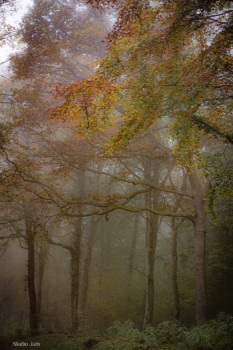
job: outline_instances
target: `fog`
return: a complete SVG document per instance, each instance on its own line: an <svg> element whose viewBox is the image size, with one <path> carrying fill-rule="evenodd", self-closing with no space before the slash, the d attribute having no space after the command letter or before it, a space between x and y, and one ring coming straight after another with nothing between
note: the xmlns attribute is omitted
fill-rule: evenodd
<svg viewBox="0 0 233 350"><path fill-rule="evenodd" d="M1 58L0 127L0 193L1 199L0 230L0 346L8 350L15 346L27 347L22 342L36 341L42 349L163 349L204 349L206 337L221 323L233 325L233 285L232 272L233 250L232 223L232 110L230 88L219 88L220 84L230 84L230 69L226 64L211 71L217 84L210 87L207 72L202 84L202 74L197 63L200 55L206 54L203 66L209 73L210 65L207 46L197 47L197 43L208 39L208 31L200 40L195 25L189 41L180 32L172 37L163 33L176 8L170 8L170 2L138 2L135 8L130 2L75 1L33 0L0 3L1 30L2 34L0 53ZM221 342L209 343L208 349L230 349L232 329L222 331ZM196 16L215 16L215 10L211 7L198 10ZM205 332L196 343L188 332ZM225 44L222 55L230 61L230 52ZM233 12L225 4L226 10L230 20ZM213 24L199 23L210 31ZM193 76L189 76L190 59L192 63ZM167 343L169 336L173 331L174 339ZM189 20L195 19L191 7ZM183 88L193 78L193 85ZM162 6L161 17L155 17ZM188 338L194 342L188 348Z"/></svg>

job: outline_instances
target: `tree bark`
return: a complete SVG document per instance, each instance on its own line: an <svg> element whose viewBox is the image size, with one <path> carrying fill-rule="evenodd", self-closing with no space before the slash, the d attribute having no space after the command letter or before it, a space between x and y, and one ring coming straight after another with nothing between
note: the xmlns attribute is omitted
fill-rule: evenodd
<svg viewBox="0 0 233 350"><path fill-rule="evenodd" d="M37 252L36 267L36 291L37 305L38 325L40 325L40 318L42 299L42 290L43 280L45 269L45 263L48 250L48 248L47 244L41 243L40 242L39 251Z"/></svg>
<svg viewBox="0 0 233 350"><path fill-rule="evenodd" d="M78 314L79 312L79 298L80 276L80 269L81 251L82 229L82 222L83 220L81 216L75 220L75 229L73 235L73 248L71 251L71 308L72 330L74 331L78 328L79 320ZM84 188L85 184L85 172L77 170L77 177L78 185L75 189L77 195L82 196L86 193ZM79 214L81 213L82 209L79 209Z"/></svg>
<svg viewBox="0 0 233 350"><path fill-rule="evenodd" d="M26 238L28 249L28 262L27 266L28 272L28 281L29 303L29 322L30 326L31 334L36 334L38 333L38 329L37 306L36 294L35 281L35 244L34 240L35 238L35 234L33 226L33 222L30 214L28 210L26 209L25 208L26 220L25 222L26 226Z"/></svg>
<svg viewBox="0 0 233 350"><path fill-rule="evenodd" d="M132 271L135 255L136 245L137 243L138 231L139 215L137 214L136 213L135 218L133 230L133 234L131 246L130 250L129 263L128 270L130 275L132 272Z"/></svg>
<svg viewBox="0 0 233 350"><path fill-rule="evenodd" d="M145 259L145 279L146 277L145 286L145 305L143 325L143 330L147 324L152 324L153 320L154 304L154 268L155 254L157 242L158 220L159 216L146 212L146 236ZM152 170L152 164L153 160L149 159L144 165L145 177L147 180L151 181L158 176L158 172L159 168L158 163L154 162ZM145 197L145 201L146 207L150 207L155 208L158 202L159 196L159 191L153 190L152 192L146 193ZM153 169L153 175L151 174Z"/></svg>
<svg viewBox="0 0 233 350"><path fill-rule="evenodd" d="M85 313L87 297L89 285L89 273L92 257L93 247L97 222L100 220L93 217L91 217L90 228L88 240L87 245L86 255L84 261L83 271L82 282L81 303L81 310L84 316Z"/></svg>
<svg viewBox="0 0 233 350"><path fill-rule="evenodd" d="M72 245L68 245L64 243L58 242L55 241L50 238L47 238L47 242L50 244L57 246L63 247L63 248L68 250L70 254L70 265L71 287L71 327L74 332L77 329L78 325L78 317L79 295L79 289L80 267L80 257L79 250L80 244L78 244L78 239L81 237L78 233L76 241L77 245L76 247L77 249ZM77 226L77 231L78 229L81 226Z"/></svg>
<svg viewBox="0 0 233 350"><path fill-rule="evenodd" d="M180 299L178 286L177 279L177 265L178 261L177 252L177 228L175 224L175 222L176 218L172 217L171 220L171 227L173 236L172 241L172 283L174 299L174 318L178 320L180 317Z"/></svg>
<svg viewBox="0 0 233 350"><path fill-rule="evenodd" d="M196 213L193 223L195 232L194 237L194 244L195 278L196 302L196 320L197 324L201 324L206 321L207 317L207 302L206 279L206 273L205 269L206 259L206 216L204 196L205 196L206 190L205 186L202 186L200 182L196 173L192 172L189 176L190 182L194 195L194 202Z"/></svg>
<svg viewBox="0 0 233 350"><path fill-rule="evenodd" d="M146 226L146 241L145 264L145 273L146 277L145 286L145 308L143 326L143 330L147 324L151 324L153 320L154 300L154 267L155 253L157 238L156 221L154 225L149 222L149 219L147 219ZM151 217L152 220L152 214Z"/></svg>
<svg viewBox="0 0 233 350"><path fill-rule="evenodd" d="M70 250L71 256L71 315L72 327L72 331L76 330L78 326L78 319L79 297L79 289L80 267L80 253L81 231L81 223L79 219L76 224L77 226L75 233L76 234L75 243L73 249Z"/></svg>
<svg viewBox="0 0 233 350"><path fill-rule="evenodd" d="M194 221L195 232L194 243L194 248L195 270L195 275L196 297L196 321L198 325L206 321L207 317L207 303L206 280L206 273L205 269L206 255L206 234L205 211L204 206L200 200L197 216Z"/></svg>

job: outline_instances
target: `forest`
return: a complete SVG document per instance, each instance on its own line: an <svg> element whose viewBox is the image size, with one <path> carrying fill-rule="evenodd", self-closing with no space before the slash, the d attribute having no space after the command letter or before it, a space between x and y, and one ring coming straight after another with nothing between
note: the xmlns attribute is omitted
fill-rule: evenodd
<svg viewBox="0 0 233 350"><path fill-rule="evenodd" d="M229 350L233 349L233 95L233 0L1 0L0 5L0 300L0 349L27 348L53 350Z"/></svg>

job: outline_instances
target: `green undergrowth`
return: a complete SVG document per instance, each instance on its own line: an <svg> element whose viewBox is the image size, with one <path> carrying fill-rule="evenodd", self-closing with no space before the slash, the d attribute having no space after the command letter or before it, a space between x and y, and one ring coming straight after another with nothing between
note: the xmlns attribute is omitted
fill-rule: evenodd
<svg viewBox="0 0 233 350"><path fill-rule="evenodd" d="M162 323L156 328L149 326L142 332L135 327L132 321L128 321L123 323L117 321L106 331L105 335L100 336L85 334L79 331L75 334L54 334L40 335L32 337L26 337L23 341L29 343L40 343L40 347L36 346L34 348L40 350L83 350L87 349L100 350L148 350L152 349L159 350L233 350L233 317L225 314L220 314L215 320L211 320L200 326L193 327L188 329L178 321L167 321ZM12 349L12 336L5 345L4 349ZM32 346L23 347L21 349L32 348Z"/></svg>
<svg viewBox="0 0 233 350"><path fill-rule="evenodd" d="M198 326L188 329L179 322L169 321L163 322L156 328L149 326L142 332L135 328L132 322L128 320L125 324L117 322L111 327L108 330L106 339L95 346L94 349L99 350L116 350L120 349L131 350L155 349L160 350L227 350L233 350L233 317L221 314L216 319L207 322L201 326Z"/></svg>

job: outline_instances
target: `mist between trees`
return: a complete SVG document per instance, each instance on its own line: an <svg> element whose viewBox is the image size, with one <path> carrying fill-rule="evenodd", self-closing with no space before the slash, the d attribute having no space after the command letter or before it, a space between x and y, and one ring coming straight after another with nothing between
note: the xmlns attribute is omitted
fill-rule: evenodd
<svg viewBox="0 0 233 350"><path fill-rule="evenodd" d="M165 321L179 320L187 326L200 325L220 312L233 313L232 169L232 2L228 1L91 1L87 3L76 1L35 0L22 20L19 29L8 28L4 18L11 9L7 0L0 5L2 44L21 44L21 50L11 56L9 65L1 79L0 105L1 111L0 137L1 169L0 261L1 271L0 303L1 307L0 326L3 333L16 332L26 333L29 328L32 335L49 332L75 332L85 326L92 331L102 332L114 322L132 320L141 331Z"/></svg>

